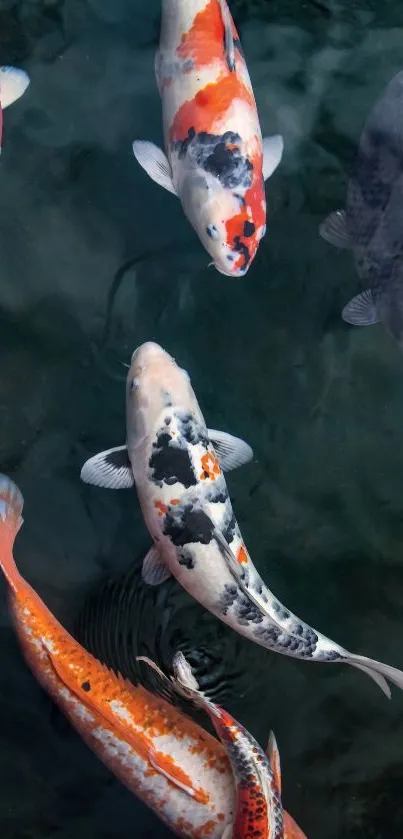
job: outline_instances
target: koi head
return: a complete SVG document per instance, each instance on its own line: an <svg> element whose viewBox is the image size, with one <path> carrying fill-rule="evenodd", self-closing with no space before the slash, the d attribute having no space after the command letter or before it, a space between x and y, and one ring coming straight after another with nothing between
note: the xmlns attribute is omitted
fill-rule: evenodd
<svg viewBox="0 0 403 839"><path fill-rule="evenodd" d="M173 357L160 346L153 342L146 342L136 349L132 356L131 363L127 376L126 397L127 438L129 447L139 448L154 430L157 424L165 421L162 416L167 409L174 407L190 413L200 415L200 410L186 370L179 367Z"/></svg>
<svg viewBox="0 0 403 839"><path fill-rule="evenodd" d="M196 175L192 174L185 179L181 193L181 198L185 213L196 231L203 245L211 257L215 268L222 274L232 277L241 277L245 275L256 254L260 241L265 232L265 215L266 209L263 182L257 201L250 201L247 194L243 196L235 190L231 190L221 184L219 180L202 174Z"/></svg>

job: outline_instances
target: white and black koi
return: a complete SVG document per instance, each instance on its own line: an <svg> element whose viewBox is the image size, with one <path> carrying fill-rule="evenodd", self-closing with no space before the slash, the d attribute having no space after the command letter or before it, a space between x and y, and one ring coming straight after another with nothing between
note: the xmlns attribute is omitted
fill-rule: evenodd
<svg viewBox="0 0 403 839"><path fill-rule="evenodd" d="M244 442L223 433L208 430L187 374L159 345L148 341L133 353L126 386L126 415L127 445L100 453L88 460L82 468L81 477L84 482L116 489L136 486L145 521L154 543L143 562L143 578L150 584L160 584L172 574L182 586L206 608L242 635L273 651L304 660L331 663L341 662L355 666L374 679L387 696L391 694L386 679L403 689L403 671L363 656L351 653L305 623L280 603L264 583L253 564L242 538L231 504L223 472L249 460L253 452Z"/></svg>

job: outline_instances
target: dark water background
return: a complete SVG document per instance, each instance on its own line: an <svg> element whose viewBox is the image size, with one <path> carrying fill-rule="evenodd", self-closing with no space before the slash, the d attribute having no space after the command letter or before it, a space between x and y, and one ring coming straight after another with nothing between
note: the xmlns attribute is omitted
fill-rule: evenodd
<svg viewBox="0 0 403 839"><path fill-rule="evenodd" d="M403 357L381 327L352 330L340 320L341 307L360 289L350 254L333 250L317 237L318 224L329 211L344 203L347 174L365 118L385 85L403 66L403 7L396 0L236 1L230 4L244 44L264 133L283 132L286 151L281 166L267 185L269 230L246 280L228 280L207 267L208 260L174 197L158 188L135 163L130 146L135 136L161 142L160 106L152 69L159 24L159 1L118 0L0 1L0 62L24 66L32 80L25 97L6 111L1 162L0 238L1 256L0 311L0 467L19 484L25 496L25 524L15 550L19 567L62 621L72 626L85 598L103 580L139 564L150 543L133 493L111 493L80 485L79 469L89 454L124 441L124 367L133 349L145 340L156 339L188 369L208 424L245 437L255 449L254 462L228 477L235 510L254 562L273 591L300 616L348 648L402 667L403 539ZM403 696L396 691L390 704L364 675L347 668L301 663L264 652L218 626L171 583L160 589L152 619L140 592L134 637L149 650L155 641L160 659L168 662L176 645L195 646L232 677L227 704L264 745L273 727L281 750L285 804L311 839L386 839L403 836ZM0 634L0 834L10 838L169 839L166 827L115 780L52 708L23 663L11 630L1 582Z"/></svg>

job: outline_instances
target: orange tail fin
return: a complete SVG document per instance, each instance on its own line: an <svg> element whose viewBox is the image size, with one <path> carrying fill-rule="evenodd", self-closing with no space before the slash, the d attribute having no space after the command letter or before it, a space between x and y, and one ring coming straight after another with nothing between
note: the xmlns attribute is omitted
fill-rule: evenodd
<svg viewBox="0 0 403 839"><path fill-rule="evenodd" d="M16 590L18 580L20 576L15 563L12 550L16 535L22 524L23 520L21 515L23 506L23 497L16 485L6 476L0 473L0 565L7 580L11 587Z"/></svg>

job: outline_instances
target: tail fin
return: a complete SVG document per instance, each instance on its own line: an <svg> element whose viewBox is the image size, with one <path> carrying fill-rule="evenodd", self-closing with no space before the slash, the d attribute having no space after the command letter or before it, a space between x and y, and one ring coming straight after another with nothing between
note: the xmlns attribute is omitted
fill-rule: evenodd
<svg viewBox="0 0 403 839"><path fill-rule="evenodd" d="M391 698L391 692L387 680L401 689L403 689L403 672L391 666L363 656L355 655L349 653L344 660L347 663L361 670L374 680L389 699Z"/></svg>
<svg viewBox="0 0 403 839"><path fill-rule="evenodd" d="M173 661L173 670L175 679L183 689L193 694L200 692L199 685L193 674L190 666L183 653L179 651L175 655Z"/></svg>
<svg viewBox="0 0 403 839"><path fill-rule="evenodd" d="M9 583L15 591L16 587L16 582L19 577L19 573L15 564L12 551L15 538L22 524L23 520L21 515L23 506L23 497L16 485L6 476L0 473L0 565Z"/></svg>
<svg viewBox="0 0 403 839"><path fill-rule="evenodd" d="M193 674L190 666L182 652L175 653L173 661L173 671L174 675L169 678L161 671L157 664L147 657L143 656L138 656L136 660L141 661L145 663L158 674L164 685L164 694L168 694L169 698L174 698L178 695L197 704L204 704L204 698L202 692L199 691L199 686Z"/></svg>

